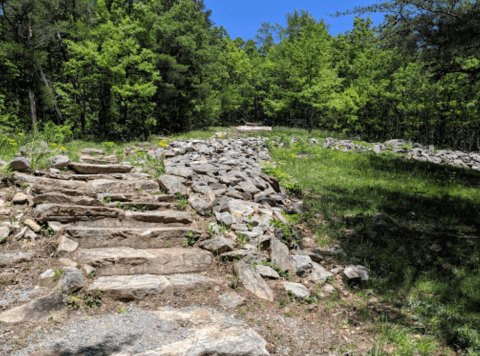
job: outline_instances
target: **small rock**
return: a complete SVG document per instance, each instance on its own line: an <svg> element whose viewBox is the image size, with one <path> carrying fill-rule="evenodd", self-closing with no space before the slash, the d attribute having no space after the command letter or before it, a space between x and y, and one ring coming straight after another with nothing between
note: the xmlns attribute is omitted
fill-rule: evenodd
<svg viewBox="0 0 480 356"><path fill-rule="evenodd" d="M224 225L229 226L233 224L234 222L233 216L230 213L226 212L220 213L222 212L215 212L215 216L217 220L218 221L223 223Z"/></svg>
<svg viewBox="0 0 480 356"><path fill-rule="evenodd" d="M200 243L200 247L210 251L218 254L221 253L234 250L233 249L233 242L222 237L218 237L216 238L207 240Z"/></svg>
<svg viewBox="0 0 480 356"><path fill-rule="evenodd" d="M34 240L38 238L38 235L33 231L29 228L27 228L26 232L25 230L24 238L32 240Z"/></svg>
<svg viewBox="0 0 480 356"><path fill-rule="evenodd" d="M332 286L328 284L322 289L328 294L330 294L336 292L336 289Z"/></svg>
<svg viewBox="0 0 480 356"><path fill-rule="evenodd" d="M14 253L0 254L0 266L1 268L8 267L24 262L30 262L33 258L33 254L29 253L16 252Z"/></svg>
<svg viewBox="0 0 480 356"><path fill-rule="evenodd" d="M89 265L83 265L82 268L87 275L87 276L91 274L94 274L96 270L95 268Z"/></svg>
<svg viewBox="0 0 480 356"><path fill-rule="evenodd" d="M186 187L182 184L185 180L185 179L171 175L164 174L158 178L158 184L170 194L180 194L184 196L188 195L188 191Z"/></svg>
<svg viewBox="0 0 480 356"><path fill-rule="evenodd" d="M65 267L59 279L58 286L59 290L69 294L78 290L84 287L85 283L85 279L81 271L73 267Z"/></svg>
<svg viewBox="0 0 480 356"><path fill-rule="evenodd" d="M60 317L60 313L64 311L64 306L62 294L55 292L45 296L34 300L21 306L6 311L0 314L0 321L6 323L15 323L28 321L32 322L47 321L49 317L56 318Z"/></svg>
<svg viewBox="0 0 480 356"><path fill-rule="evenodd" d="M311 275L309 276L309 280L316 284L321 284L325 283L328 279L334 276L332 273L327 270L321 265L317 263L313 262L313 269Z"/></svg>
<svg viewBox="0 0 480 356"><path fill-rule="evenodd" d="M276 279L280 278L279 274L274 270L271 267L262 265L256 265L255 268L255 272L259 273L263 278L269 278Z"/></svg>
<svg viewBox="0 0 480 356"><path fill-rule="evenodd" d="M41 231L41 226L31 219L27 219L22 223L26 226L27 226L35 232L37 233Z"/></svg>
<svg viewBox="0 0 480 356"><path fill-rule="evenodd" d="M73 252L78 248L79 244L73 240L69 239L65 236L61 236L58 241L59 246L58 244L57 252L60 253L68 253Z"/></svg>
<svg viewBox="0 0 480 356"><path fill-rule="evenodd" d="M51 269L48 269L39 276L40 279L44 279L53 278L55 275L55 271Z"/></svg>
<svg viewBox="0 0 480 356"><path fill-rule="evenodd" d="M334 274L337 274L343 271L345 269L342 267L337 267L330 270L330 272Z"/></svg>
<svg viewBox="0 0 480 356"><path fill-rule="evenodd" d="M23 238L28 228L29 227L24 227L18 234L14 236L14 240L17 241L18 241Z"/></svg>
<svg viewBox="0 0 480 356"><path fill-rule="evenodd" d="M304 299L309 297L310 296L310 292L306 287L299 283L289 282L283 282L283 285L286 290L292 292L295 297L300 299Z"/></svg>
<svg viewBox="0 0 480 356"><path fill-rule="evenodd" d="M68 165L69 161L69 157L66 155L58 155L51 158L50 159L53 168L54 167L56 169L62 170L66 168Z"/></svg>
<svg viewBox="0 0 480 356"><path fill-rule="evenodd" d="M25 193L19 192L20 193L16 193L12 200L13 203L16 204L23 204L28 202L28 197Z"/></svg>
<svg viewBox="0 0 480 356"><path fill-rule="evenodd" d="M234 292L228 292L230 293L226 293L219 296L220 303L226 308L234 308L236 307L244 304L246 300L245 298Z"/></svg>
<svg viewBox="0 0 480 356"><path fill-rule="evenodd" d="M62 264L63 265L67 267L76 267L77 265L77 263L67 258L60 258L59 260Z"/></svg>
<svg viewBox="0 0 480 356"><path fill-rule="evenodd" d="M310 274L312 270L313 266L313 263L310 257L305 255L291 255L290 257L289 255L289 260L295 274L299 276L304 277Z"/></svg>
<svg viewBox="0 0 480 356"><path fill-rule="evenodd" d="M360 265L354 266L355 265L351 265L347 267L346 267L343 272L345 278L350 281L368 281L369 277L368 273L368 269L365 267Z"/></svg>
<svg viewBox="0 0 480 356"><path fill-rule="evenodd" d="M0 242L3 241L9 236L10 232L10 228L7 226L1 226L0 229Z"/></svg>
<svg viewBox="0 0 480 356"><path fill-rule="evenodd" d="M246 289L254 294L259 298L268 300L273 302L274 298L274 293L260 275L250 266L243 261L239 261L234 265L234 269L236 274Z"/></svg>

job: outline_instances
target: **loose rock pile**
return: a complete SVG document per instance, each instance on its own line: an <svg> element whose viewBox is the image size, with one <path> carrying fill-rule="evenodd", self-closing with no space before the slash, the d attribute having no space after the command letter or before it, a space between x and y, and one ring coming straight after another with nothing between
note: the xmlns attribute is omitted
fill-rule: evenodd
<svg viewBox="0 0 480 356"><path fill-rule="evenodd" d="M372 151L379 155L383 151L389 151L404 155L405 159L410 159L438 164L446 164L459 167L470 168L474 170L480 170L480 154L476 152L468 152L445 150L439 150L435 151L433 144L427 147L421 144L399 139L390 140L383 143L376 143L371 146L356 144L350 140L336 140L332 138L326 138L323 147L330 149L339 150L344 152L349 151L361 152ZM320 143L317 139L314 143Z"/></svg>

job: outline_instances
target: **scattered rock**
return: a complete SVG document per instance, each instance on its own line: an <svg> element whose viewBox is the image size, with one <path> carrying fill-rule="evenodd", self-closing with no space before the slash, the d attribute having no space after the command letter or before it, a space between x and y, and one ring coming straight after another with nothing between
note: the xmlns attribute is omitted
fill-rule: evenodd
<svg viewBox="0 0 480 356"><path fill-rule="evenodd" d="M240 261L235 264L234 269L236 274L246 289L254 294L259 298L271 301L275 300L273 292L263 279L258 273L254 271L252 267L243 261Z"/></svg>
<svg viewBox="0 0 480 356"><path fill-rule="evenodd" d="M313 263L310 257L306 255L290 255L289 258L290 263L295 274L301 277L305 277L309 275L311 272L313 267Z"/></svg>
<svg viewBox="0 0 480 356"><path fill-rule="evenodd" d="M29 172L32 170L30 165L30 161L28 158L22 157L17 157L10 161L9 166L9 167L12 171L25 172Z"/></svg>
<svg viewBox="0 0 480 356"><path fill-rule="evenodd" d="M279 274L274 270L271 267L262 265L256 265L255 268L255 272L256 272L262 276L263 278L267 278L276 279L280 278Z"/></svg>
<svg viewBox="0 0 480 356"><path fill-rule="evenodd" d="M33 322L47 321L50 318L57 319L64 310L63 298L61 293L55 292L45 296L34 300L26 304L9 310L4 312L0 313L0 321L6 323L15 323L28 321Z"/></svg>
<svg viewBox="0 0 480 356"><path fill-rule="evenodd" d="M6 239L10 234L10 228L7 226L0 226L0 243Z"/></svg>
<svg viewBox="0 0 480 356"><path fill-rule="evenodd" d="M270 258L272 265L280 267L284 272L288 271L292 269L289 258L289 250L287 246L276 238L272 238L270 246Z"/></svg>
<svg viewBox="0 0 480 356"><path fill-rule="evenodd" d="M60 277L57 285L59 290L68 294L70 294L84 287L85 283L85 279L81 271L73 267L65 267Z"/></svg>
<svg viewBox="0 0 480 356"><path fill-rule="evenodd" d="M55 271L53 269L49 269L45 271L39 276L40 279L44 279L53 278L55 275Z"/></svg>
<svg viewBox="0 0 480 356"><path fill-rule="evenodd" d="M24 193L20 192L15 194L12 200L12 203L17 204L23 204L28 202L28 196Z"/></svg>
<svg viewBox="0 0 480 356"><path fill-rule="evenodd" d="M69 253L73 252L78 248L79 244L76 242L69 239L65 236L61 236L58 241L58 245L57 252L60 253Z"/></svg>
<svg viewBox="0 0 480 356"><path fill-rule="evenodd" d="M160 176L157 181L161 188L166 190L168 193L173 194L180 194L186 196L188 195L188 191L186 187L182 184L185 180L182 178L171 175L165 174L161 176Z"/></svg>
<svg viewBox="0 0 480 356"><path fill-rule="evenodd" d="M63 170L68 166L69 162L69 157L66 155L57 155L55 156L50 158L50 160L51 164L54 169Z"/></svg>
<svg viewBox="0 0 480 356"><path fill-rule="evenodd" d="M349 281L368 281L369 277L368 270L366 267L358 265L357 266L351 265L345 268L343 272L344 277Z"/></svg>
<svg viewBox="0 0 480 356"><path fill-rule="evenodd" d="M0 254L0 266L1 268L8 267L19 264L24 262L28 262L32 261L33 257L33 253L29 253L15 252L16 253L12 253Z"/></svg>
<svg viewBox="0 0 480 356"><path fill-rule="evenodd" d="M226 308L235 308L244 304L246 300L246 299L235 292L229 292L219 296L220 303Z"/></svg>
<svg viewBox="0 0 480 356"><path fill-rule="evenodd" d="M308 289L300 283L288 282L284 281L286 282L283 282L284 289L292 293L296 298L303 299L310 297L310 293Z"/></svg>
<svg viewBox="0 0 480 356"><path fill-rule="evenodd" d="M26 219L23 223L24 225L28 227L32 230L37 233L41 231L41 226L31 219Z"/></svg>
<svg viewBox="0 0 480 356"><path fill-rule="evenodd" d="M321 284L325 283L328 279L334 276L332 273L325 269L322 265L318 264L319 263L312 262L313 267L312 272L308 279L314 283L317 284Z"/></svg>
<svg viewBox="0 0 480 356"><path fill-rule="evenodd" d="M204 241L199 245L200 247L215 253L218 254L229 251L230 251L234 250L232 241L221 237L216 237L218 238L215 238Z"/></svg>

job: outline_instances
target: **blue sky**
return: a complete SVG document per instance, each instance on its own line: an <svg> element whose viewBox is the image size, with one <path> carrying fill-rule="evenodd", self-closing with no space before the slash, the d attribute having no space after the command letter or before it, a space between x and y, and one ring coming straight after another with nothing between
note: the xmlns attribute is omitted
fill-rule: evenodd
<svg viewBox="0 0 480 356"><path fill-rule="evenodd" d="M279 23L285 25L285 15L295 9L300 10L306 10L313 15L314 19L324 18L327 23L331 25L329 32L333 35L336 35L352 29L354 16L344 16L337 18L328 16L328 14L333 14L337 11L343 11L348 9L352 9L356 6L365 6L375 3L375 0L339 0L335 1L329 0L251 0L247 1L237 0L205 0L205 4L207 8L212 10L212 19L217 26L224 26L232 39L239 37L245 40L252 39L255 35L262 22ZM371 14L370 16L375 25L381 22L383 18L383 14Z"/></svg>

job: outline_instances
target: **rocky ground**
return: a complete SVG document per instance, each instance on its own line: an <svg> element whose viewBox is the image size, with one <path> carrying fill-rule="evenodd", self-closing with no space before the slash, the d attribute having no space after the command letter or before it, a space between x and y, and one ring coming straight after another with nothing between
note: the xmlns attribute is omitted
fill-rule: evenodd
<svg viewBox="0 0 480 356"><path fill-rule="evenodd" d="M165 162L165 173L156 178L147 167L135 167L99 150L85 149L79 162L71 162L66 155L52 158L53 168L47 172L31 171L28 160L19 156L9 164L17 172L5 177L0 195L0 268L0 335L0 353L11 355L241 355L341 355L365 354L372 348L375 336L357 310L363 307L371 320L389 305L382 305L372 296L362 299L354 294L361 282L369 278L366 267L349 265L338 246L318 248L312 238L289 223L288 215L301 213L303 209L301 197L288 196L275 178L262 173L260 163L270 159L264 138L247 138L175 141L163 150L145 143L125 150L126 157L143 151L152 159ZM375 218L382 227L386 221L380 215Z"/></svg>

